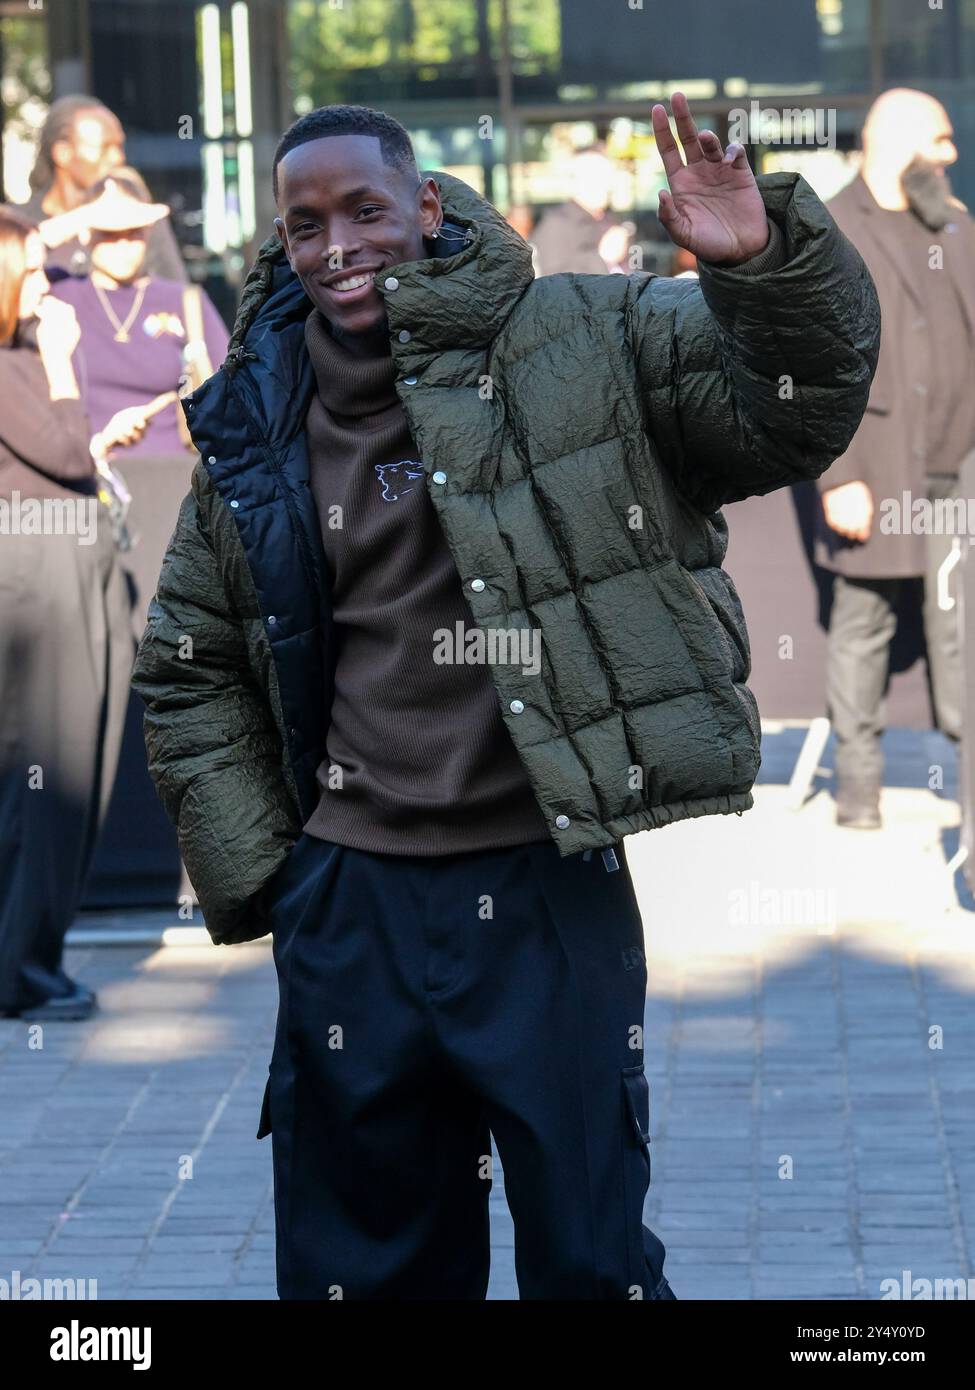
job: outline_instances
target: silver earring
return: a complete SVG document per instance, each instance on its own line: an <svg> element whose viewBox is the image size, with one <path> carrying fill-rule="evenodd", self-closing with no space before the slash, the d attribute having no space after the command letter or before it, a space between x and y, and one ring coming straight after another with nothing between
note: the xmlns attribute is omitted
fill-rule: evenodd
<svg viewBox="0 0 975 1390"><path fill-rule="evenodd" d="M462 232L455 231L445 232L442 226L431 235L443 240L448 244L452 242L469 243L471 237L471 233L469 229Z"/></svg>

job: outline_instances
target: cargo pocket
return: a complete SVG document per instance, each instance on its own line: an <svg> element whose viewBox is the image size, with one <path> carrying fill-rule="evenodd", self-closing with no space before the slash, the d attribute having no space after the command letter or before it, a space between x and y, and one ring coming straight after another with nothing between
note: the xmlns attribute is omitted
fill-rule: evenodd
<svg viewBox="0 0 975 1390"><path fill-rule="evenodd" d="M651 1168L650 1153L650 1129L649 1084L643 1066L639 1065L624 1068L622 1072L626 1112L636 1141L639 1145L646 1163L647 1185L649 1185Z"/></svg>
<svg viewBox="0 0 975 1390"><path fill-rule="evenodd" d="M261 1139L271 1133L270 1100L270 1087L271 1083L269 1077L265 1088L259 1122L259 1127L256 1136L257 1139Z"/></svg>
<svg viewBox="0 0 975 1390"><path fill-rule="evenodd" d="M649 1086L642 1064L622 1068L622 1161L628 1270L627 1281L632 1298L635 1287L641 1290L640 1297L652 1297L646 1258L643 1213L650 1180L650 1143Z"/></svg>

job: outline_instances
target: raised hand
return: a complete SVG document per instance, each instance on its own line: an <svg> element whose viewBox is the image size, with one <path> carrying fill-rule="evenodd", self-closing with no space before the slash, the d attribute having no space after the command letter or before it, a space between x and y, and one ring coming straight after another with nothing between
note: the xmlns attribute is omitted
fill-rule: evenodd
<svg viewBox="0 0 975 1390"><path fill-rule="evenodd" d="M39 352L42 356L70 358L80 340L80 326L73 306L46 293L36 308L37 327L36 334Z"/></svg>
<svg viewBox="0 0 975 1390"><path fill-rule="evenodd" d="M658 103L652 107L651 117L656 141L668 179L669 189L660 191L658 216L673 241L705 262L729 266L739 264L765 249L769 238L766 209L741 144L731 143L725 153L717 136L711 131L698 132L684 93L674 91L671 102L681 146L687 161L685 165L672 133L665 106Z"/></svg>

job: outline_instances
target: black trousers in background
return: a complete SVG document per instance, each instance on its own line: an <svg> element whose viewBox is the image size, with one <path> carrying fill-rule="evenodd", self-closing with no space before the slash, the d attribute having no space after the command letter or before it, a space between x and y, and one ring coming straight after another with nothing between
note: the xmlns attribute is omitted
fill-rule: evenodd
<svg viewBox="0 0 975 1390"><path fill-rule="evenodd" d="M74 916L113 783L129 690L132 656L128 597L105 512L99 509L95 543L82 545L76 535L0 535L0 1009L16 1009L69 993L71 985L61 966L64 938Z"/></svg>
<svg viewBox="0 0 975 1390"><path fill-rule="evenodd" d="M827 708L837 740L835 763L838 778L882 783L883 758L880 741L885 725L884 698L888 675L890 646L897 626L897 610L903 599L922 603L930 686L938 728L957 741L962 733L961 663L957 601L958 567L948 575L947 590L951 608L939 606L938 573L945 560L959 544L968 544L967 538L944 534L927 536L925 577L854 579L836 575L827 648L826 690ZM931 478L928 490L929 498L953 496L957 489L957 479Z"/></svg>
<svg viewBox="0 0 975 1390"><path fill-rule="evenodd" d="M515 1229L515 1262L521 1299L675 1298L663 1276L664 1246L641 1221L649 1179L649 1092L641 1049L647 975L641 919L620 843L616 871L608 871L601 852L562 858L553 842L430 858L374 854L301 835L272 888L272 931L280 997L277 1031L258 1136L272 1134L278 1294L282 1299L483 1300L488 1284L491 1133L497 1145Z"/></svg>
<svg viewBox="0 0 975 1390"><path fill-rule="evenodd" d="M180 895L195 896L181 862L175 829L165 813L148 771L143 729L145 705L132 690L124 726L115 785L81 904L92 909L174 904ZM177 522L180 504L188 491L194 458L187 454L126 457L123 449L111 461L133 494L128 519L133 548L119 553L118 561L128 585L131 607L132 655L146 628L148 606L155 593L166 547Z"/></svg>

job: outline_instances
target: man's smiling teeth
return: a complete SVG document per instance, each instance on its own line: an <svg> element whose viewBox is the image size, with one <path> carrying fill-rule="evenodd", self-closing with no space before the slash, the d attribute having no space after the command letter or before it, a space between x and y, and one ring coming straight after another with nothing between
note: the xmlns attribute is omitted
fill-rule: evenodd
<svg viewBox="0 0 975 1390"><path fill-rule="evenodd" d="M347 291L358 288L367 284L373 277L368 274L353 277L336 282L330 288L340 291Z"/></svg>

